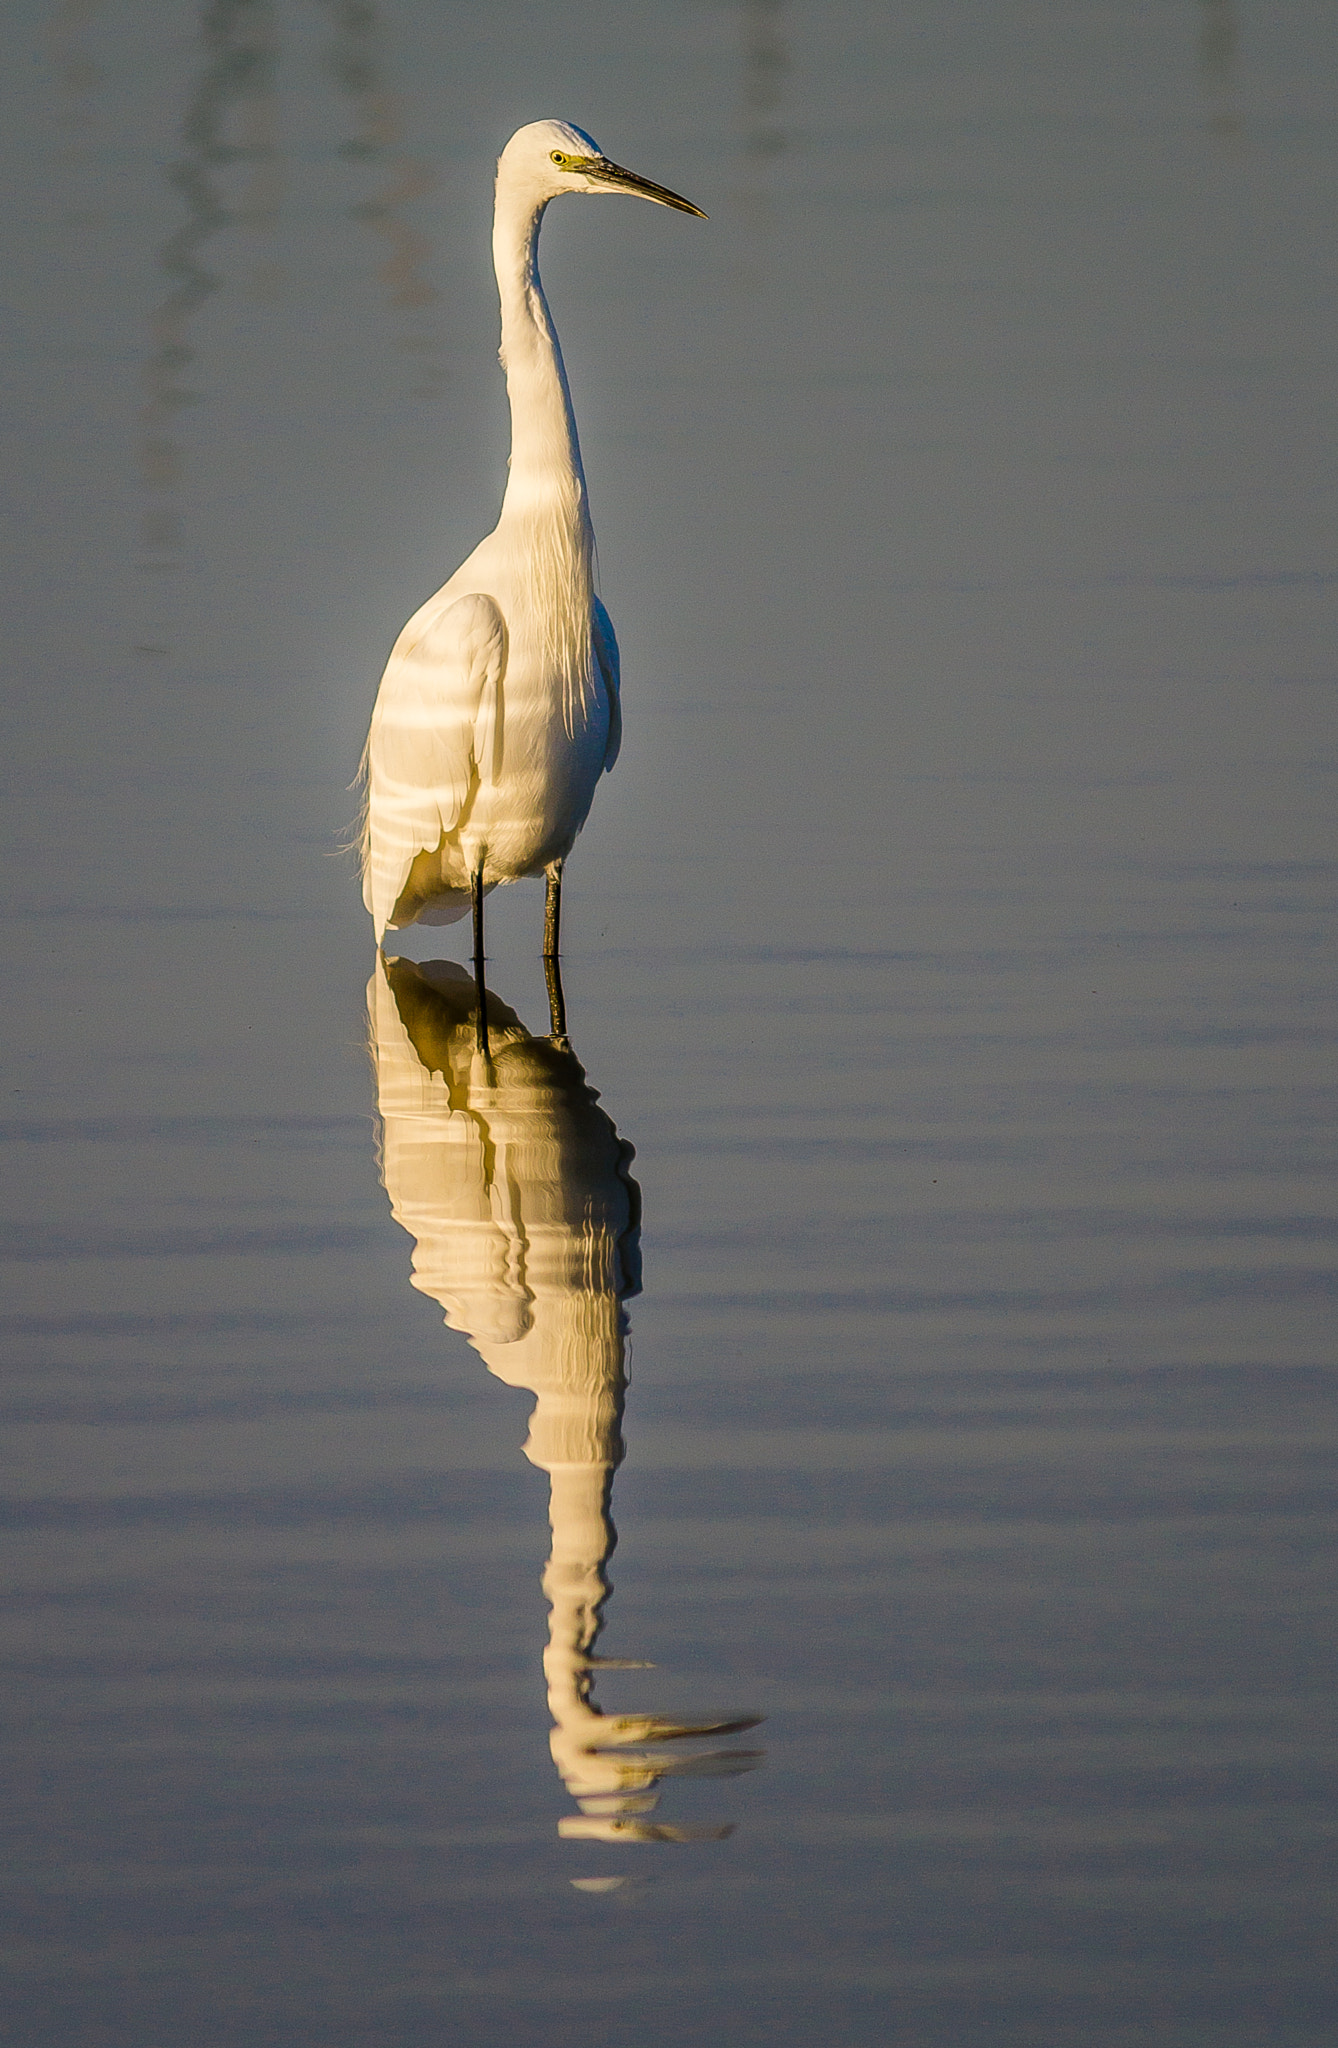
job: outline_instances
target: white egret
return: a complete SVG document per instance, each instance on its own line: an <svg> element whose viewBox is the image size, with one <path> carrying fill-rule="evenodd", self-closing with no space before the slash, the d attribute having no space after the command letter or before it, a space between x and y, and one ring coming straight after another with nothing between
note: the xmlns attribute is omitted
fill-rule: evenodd
<svg viewBox="0 0 1338 2048"><path fill-rule="evenodd" d="M565 194L628 193L705 218L692 203L607 159L589 135L565 122L545 120L522 127L508 142L497 167L493 252L501 304L501 350L513 423L509 477L497 526L453 576L408 622L396 643L382 679L365 751L364 895L380 941L387 927L454 922L472 907L476 979L483 988L483 895L497 883L546 874L545 961L557 958L562 866L588 814L599 775L613 766L620 746L619 657L611 622L594 588L594 541L577 433L563 361L537 267L537 239L547 204Z"/></svg>

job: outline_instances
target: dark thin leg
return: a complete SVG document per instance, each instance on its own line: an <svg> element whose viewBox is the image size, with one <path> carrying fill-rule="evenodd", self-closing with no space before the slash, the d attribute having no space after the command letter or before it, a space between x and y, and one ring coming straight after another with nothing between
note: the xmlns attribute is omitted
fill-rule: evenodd
<svg viewBox="0 0 1338 2048"><path fill-rule="evenodd" d="M483 873L481 868L471 879L471 893L473 920L474 966L478 1007L477 1022L477 1049L486 1057L489 1052L484 961L484 950Z"/></svg>
<svg viewBox="0 0 1338 2048"><path fill-rule="evenodd" d="M565 1007L560 972L560 964L557 955L545 955L544 968L550 1011L550 1032L553 1039L566 1043L566 1033Z"/></svg>
<svg viewBox="0 0 1338 2048"><path fill-rule="evenodd" d="M551 1035L555 1039L566 1040L565 1008L559 966L559 944L562 864L559 860L547 870L543 957L550 1010Z"/></svg>
<svg viewBox="0 0 1338 2048"><path fill-rule="evenodd" d="M543 955L545 961L558 959L559 951L562 863L556 862L546 871L547 879Z"/></svg>

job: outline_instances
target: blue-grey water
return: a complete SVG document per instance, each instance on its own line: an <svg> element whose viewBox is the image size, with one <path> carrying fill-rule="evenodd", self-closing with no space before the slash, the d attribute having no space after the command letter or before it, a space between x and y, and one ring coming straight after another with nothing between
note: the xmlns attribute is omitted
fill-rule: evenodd
<svg viewBox="0 0 1338 2048"><path fill-rule="evenodd" d="M1326 2048L1335 2036L1334 705L1338 15L1320 0L634 1L473 7L413 0L55 0L12 10L3 75L4 655L3 1412L4 2020L15 2048L384 2048L826 2044L865 2048ZM553 208L542 249L591 479L603 593L623 641L625 746L567 870L565 984L573 1057L547 1050L537 884L490 898L490 967L514 1066L473 1073L449 968L373 980L374 948L342 841L375 682L398 627L493 523L507 448L488 242L491 164L513 126L559 114L708 210L709 225L624 201ZM594 1706L702 1734L570 1757L549 1705L564 1599L603 1597ZM502 1371L568 1314L601 1332L559 1387L572 1450L523 1449L541 1376ZM462 957L461 927L402 941L412 961Z"/></svg>

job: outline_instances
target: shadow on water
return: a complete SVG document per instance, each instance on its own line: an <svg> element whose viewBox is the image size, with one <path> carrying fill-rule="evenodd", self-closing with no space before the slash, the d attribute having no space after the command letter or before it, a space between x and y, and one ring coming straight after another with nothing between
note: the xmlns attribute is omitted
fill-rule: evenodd
<svg viewBox="0 0 1338 2048"><path fill-rule="evenodd" d="M679 1747L757 1726L756 1715L683 1722L652 1713L606 1713L592 1697L598 1668L639 1668L595 1657L611 1587L607 1569L617 1538L610 1511L613 1476L624 1456L626 1302L640 1287L640 1192L630 1172L633 1147L620 1137L565 1039L532 1036L507 1005L488 995L489 1054L477 1048L477 997L473 978L457 964L380 958L367 993L381 1127L381 1170L395 1219L415 1239L412 1284L442 1305L447 1325L465 1335L496 1378L536 1395L524 1454L550 1477L551 1551L542 1582L551 1612L544 1661L554 1763L578 1810L558 1821L564 1839L676 1843L724 1837L730 1826L683 1827L650 1820L669 1777L734 1775L755 1767L760 1751Z"/></svg>

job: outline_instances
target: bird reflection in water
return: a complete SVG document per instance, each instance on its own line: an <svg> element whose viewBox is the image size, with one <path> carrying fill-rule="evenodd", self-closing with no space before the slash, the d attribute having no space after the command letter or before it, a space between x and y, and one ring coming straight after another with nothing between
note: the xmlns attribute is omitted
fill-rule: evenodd
<svg viewBox="0 0 1338 2048"><path fill-rule="evenodd" d="M724 1837L728 1826L678 1827L651 1820L661 1781L671 1776L725 1776L753 1768L759 1752L676 1747L756 1726L757 1716L682 1722L654 1714L605 1713L592 1698L598 1668L626 1668L593 1655L610 1589L607 1567L616 1539L609 1506L613 1476L624 1455L626 1300L639 1290L640 1194L630 1171L632 1147L617 1134L561 1030L561 987L550 987L556 1030L548 1037L531 1036L514 1012L489 994L487 1051L481 1050L475 979L454 963L379 958L367 995L381 1120L381 1167L393 1214L414 1240L412 1285L434 1298L499 1379L536 1395L524 1455L550 1475L551 1550L542 1583L551 1611L544 1659L554 1764L579 1810L558 1822L563 1837L601 1841L671 1842Z"/></svg>

